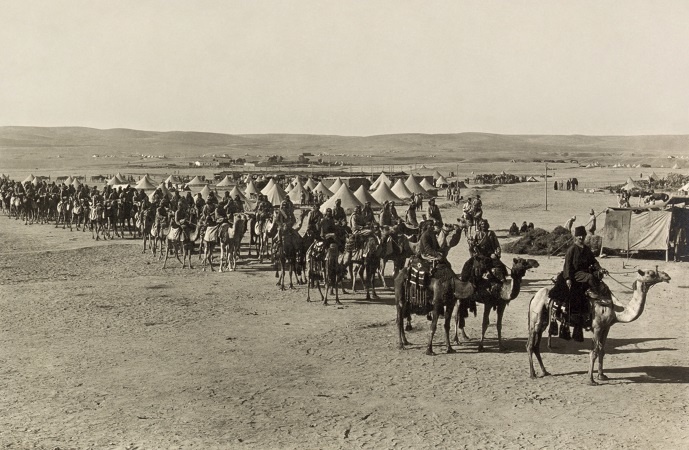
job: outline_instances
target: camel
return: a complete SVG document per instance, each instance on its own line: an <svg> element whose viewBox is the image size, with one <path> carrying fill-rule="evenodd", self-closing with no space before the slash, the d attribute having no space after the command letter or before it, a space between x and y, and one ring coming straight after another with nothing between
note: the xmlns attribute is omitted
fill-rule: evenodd
<svg viewBox="0 0 689 450"><path fill-rule="evenodd" d="M189 268L192 269L191 258L194 244L200 234L200 221L198 221L194 231L188 235L182 227L174 228L170 228L166 238L167 242L167 246L163 268L164 270L170 253L174 248L175 256L182 265L182 268L185 268L185 263L188 258L189 264ZM183 259L179 259L179 252L181 246L183 255Z"/></svg>
<svg viewBox="0 0 689 450"><path fill-rule="evenodd" d="M593 377L594 364L598 359L598 380L605 380L609 378L603 372L603 361L605 354L605 345L611 326L616 323L629 323L639 318L644 310L647 294L651 287L661 282L669 282L671 278L666 272L651 270L639 270L633 285L633 297L625 307L614 295L610 294L610 299L606 301L595 300L588 298L592 320L592 349L590 353L590 361L588 373L588 382L591 386L597 384ZM531 379L536 378L533 362L533 355L536 355L543 376L551 375L546 371L541 358L540 349L541 336L543 332L549 325L553 312L554 301L549 296L550 288L542 288L532 298L529 305L528 319L529 335L526 347L529 355L530 373Z"/></svg>
<svg viewBox="0 0 689 450"><path fill-rule="evenodd" d="M71 207L72 209L71 199L65 198L61 198L58 202L56 207L57 209L57 215L56 219L55 228L58 228L60 222L62 222L63 226L62 228L65 229L68 224L71 232L72 228L72 224Z"/></svg>
<svg viewBox="0 0 689 450"><path fill-rule="evenodd" d="M136 227L138 231L142 238L143 246L142 250L142 254L146 254L147 244L149 240L154 241L151 232L153 219L150 215L148 210L143 209L139 209L136 213L135 220ZM151 245L152 252L153 250L153 242Z"/></svg>
<svg viewBox="0 0 689 450"><path fill-rule="evenodd" d="M451 314L458 298L457 294L462 292L463 284L449 267L445 266L436 273L430 280L430 284L427 289L428 293L432 294L431 330L426 352L427 355L434 355L433 348L433 340L437 327L438 317L444 315L445 340L447 345L447 354L455 353L450 341L450 328ZM399 349L405 349L408 344L404 330L404 320L410 313L427 314L427 309L412 311L412 307L407 297L408 282L410 267L405 267L399 273L394 281L397 316L397 320L399 343Z"/></svg>
<svg viewBox="0 0 689 450"><path fill-rule="evenodd" d="M215 246L219 241L221 229L223 224L218 224L216 225L206 225L202 240L203 242L205 251L203 255L202 266L204 272L206 269L206 263L209 264L211 272L213 272L213 253L215 249ZM222 267L222 258L220 264Z"/></svg>
<svg viewBox="0 0 689 450"><path fill-rule="evenodd" d="M521 282L527 270L539 267L539 263L532 259L514 258L510 274L511 282L507 283L488 284L480 286L477 292L471 282L463 282L459 294L461 299L455 308L455 333L454 342L460 343L459 333L462 337L462 341L469 339L464 330L464 319L459 311L460 304L473 301L484 304L481 339L478 348L478 352L483 352L485 335L490 322L489 318L491 309L495 309L497 313L496 327L498 336L498 347L500 351L506 350L502 343L502 321L504 312L509 303L518 296L521 286Z"/></svg>
<svg viewBox="0 0 689 450"><path fill-rule="evenodd" d="M92 234L92 238L96 240L100 240L100 236L101 230L103 233L103 238L107 239L105 232L103 228L103 213L104 209L101 203L97 203L92 206L90 210L89 217L89 223L91 228Z"/></svg>
<svg viewBox="0 0 689 450"><path fill-rule="evenodd" d="M326 249L322 248L326 245L324 241L314 241L307 251L308 278L309 278L307 289L307 302L311 302L310 295L310 290L313 284L317 287L324 305L328 306L328 294L334 289L336 304L340 305L338 287L344 273L344 267L339 262L339 253L337 244L333 243L329 245ZM324 282L325 286L325 297L323 294L320 284L321 278Z"/></svg>
<svg viewBox="0 0 689 450"><path fill-rule="evenodd" d="M220 233L221 263L219 269L222 273L224 264L230 272L236 270L236 266L239 255L241 241L246 230L246 221L243 215L239 214L235 214L232 226L228 223L223 224Z"/></svg>

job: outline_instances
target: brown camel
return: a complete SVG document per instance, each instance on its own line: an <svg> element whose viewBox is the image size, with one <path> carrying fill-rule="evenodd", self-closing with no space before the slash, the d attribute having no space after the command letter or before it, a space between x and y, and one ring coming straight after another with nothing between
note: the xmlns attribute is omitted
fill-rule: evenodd
<svg viewBox="0 0 689 450"><path fill-rule="evenodd" d="M439 269L431 279L428 291L432 296L431 313L431 332L426 351L426 355L434 355L433 348L433 340L437 327L438 318L443 315L445 320L444 327L448 354L456 352L451 346L449 334L450 330L451 315L462 288L462 283L448 266ZM405 266L399 273L394 281L399 341L399 348L403 350L408 343L404 330L404 319L412 313L427 314L427 310L423 308L414 312L410 303L407 298L408 281L410 268Z"/></svg>
<svg viewBox="0 0 689 450"><path fill-rule="evenodd" d="M592 349L590 353L590 363L588 373L588 382L592 385L597 384L593 377L594 364L598 359L598 380L607 380L608 378L603 372L603 360L605 353L605 345L610 328L614 323L628 323L637 319L643 312L648 291L651 287L660 282L669 282L671 278L666 272L650 270L644 271L638 269L638 274L633 286L633 297L625 307L612 293L610 299L601 301L588 298L592 323ZM533 362L533 355L535 354L541 369L543 376L549 375L542 362L540 351L540 345L542 333L548 327L552 317L554 301L549 296L550 288L541 288L530 301L528 319L529 335L526 347L529 355L530 373L531 379L536 377Z"/></svg>
<svg viewBox="0 0 689 450"><path fill-rule="evenodd" d="M480 285L478 290L474 291L474 287L471 282L462 283L460 290L456 295L461 299L455 308L455 342L460 343L459 336L460 332L463 340L469 339L464 330L464 318L459 312L459 306L471 301L484 304L481 339L478 348L479 353L485 350L483 345L487 329L490 322L489 316L492 309L497 310L497 319L496 326L498 337L498 346L500 351L506 350L502 343L502 321L505 309L513 299L517 297L520 291L522 280L528 270L539 267L539 263L532 259L514 258L510 274L511 281L502 283L488 283Z"/></svg>

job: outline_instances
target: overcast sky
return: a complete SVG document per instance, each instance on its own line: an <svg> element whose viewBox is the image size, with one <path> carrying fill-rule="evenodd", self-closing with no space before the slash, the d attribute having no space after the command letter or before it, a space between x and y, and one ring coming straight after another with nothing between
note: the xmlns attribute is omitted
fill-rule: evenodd
<svg viewBox="0 0 689 450"><path fill-rule="evenodd" d="M191 130L230 133L297 133L367 135L407 132L448 133L471 131L518 134L689 134L689 1L571 1L402 1L293 0L265 1L144 1L3 0L0 4L0 125L120 127L150 130Z"/></svg>

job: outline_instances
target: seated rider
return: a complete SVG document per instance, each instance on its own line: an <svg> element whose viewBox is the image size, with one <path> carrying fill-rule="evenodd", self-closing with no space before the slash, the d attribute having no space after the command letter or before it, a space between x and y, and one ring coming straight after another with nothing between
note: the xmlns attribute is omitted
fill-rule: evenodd
<svg viewBox="0 0 689 450"><path fill-rule="evenodd" d="M344 209L341 205L341 199L337 199L335 202L335 207L333 210L333 218L336 224L343 226L347 224L347 218L346 213Z"/></svg>
<svg viewBox="0 0 689 450"><path fill-rule="evenodd" d="M595 274L601 271L605 272L599 264L589 246L584 244L584 240L586 236L586 230L584 226L576 226L574 234L574 243L566 252L563 270L563 276L569 289L575 294L580 289L592 298L599 298L601 283L599 278ZM588 293L585 289L589 289Z"/></svg>
<svg viewBox="0 0 689 450"><path fill-rule="evenodd" d="M165 225L163 224L167 223L168 213L166 208L158 203L157 207L155 209L155 215L153 229L158 236L161 230Z"/></svg>
<svg viewBox="0 0 689 450"><path fill-rule="evenodd" d="M477 222L477 231L474 237L469 240L469 248L471 257L466 262L463 267L460 278L463 282L471 281L476 285L481 279L493 277L500 282L504 281L507 270L503 263L500 261L501 253L501 248L497 237L493 231L489 229L489 223L485 218Z"/></svg>
<svg viewBox="0 0 689 450"><path fill-rule="evenodd" d="M363 219L366 224L366 227L370 227L375 223L376 223L374 214L371 206L371 202L367 201L362 211L362 215Z"/></svg>
<svg viewBox="0 0 689 450"><path fill-rule="evenodd" d="M425 229L422 233L419 242L417 254L420 258L433 264L434 264L445 259L446 254L441 248L436 235L442 230L442 222L435 220L426 222Z"/></svg>
<svg viewBox="0 0 689 450"><path fill-rule="evenodd" d="M334 243L340 247L340 243L338 239L338 235L337 230L338 225L336 223L333 216L333 212L331 208L327 208L325 214L320 223L320 238L326 242L326 247L333 243Z"/></svg>
<svg viewBox="0 0 689 450"><path fill-rule="evenodd" d="M287 200L284 200L281 204L279 211L278 219L281 224L287 229L292 229L296 223L296 219L293 212L292 208L290 207L291 203Z"/></svg>
<svg viewBox="0 0 689 450"><path fill-rule="evenodd" d="M359 205L357 205L354 212L350 215L349 223L350 227L354 232L359 231L366 227L367 224L363 216L362 211L362 207Z"/></svg>
<svg viewBox="0 0 689 450"><path fill-rule="evenodd" d="M310 227L317 231L315 232L320 235L320 231L321 221L324 215L320 211L320 206L317 202L312 205L312 209L308 215L307 228Z"/></svg>

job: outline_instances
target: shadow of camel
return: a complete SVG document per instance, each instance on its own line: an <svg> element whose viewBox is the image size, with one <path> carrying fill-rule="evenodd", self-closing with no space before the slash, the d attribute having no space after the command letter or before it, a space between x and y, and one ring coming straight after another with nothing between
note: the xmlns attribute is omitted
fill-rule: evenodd
<svg viewBox="0 0 689 450"><path fill-rule="evenodd" d="M637 367L609 368L604 369L606 374L623 374L620 377L610 377L611 381L622 380L626 380L631 383L655 383L662 384L666 383L685 384L689 384L689 367L679 366L641 366ZM575 371L567 373L553 374L554 377L573 375L585 375L588 371ZM635 374L626 376L624 374ZM643 371L643 375L638 373Z"/></svg>
<svg viewBox="0 0 689 450"><path fill-rule="evenodd" d="M622 348L620 347L634 346L645 342L664 341L674 340L677 338L636 338L622 339L608 338L605 349L607 355L624 354L635 354L668 351L677 351L676 348L669 347L639 348ZM553 336L552 342L554 347L549 351L547 348L547 336L544 335L541 344L541 350L544 355L548 353L571 355L577 355L588 353L591 349L591 339L589 334L584 341L580 343L572 340L566 341ZM517 338L503 341L504 346L510 351L526 352L526 338Z"/></svg>

